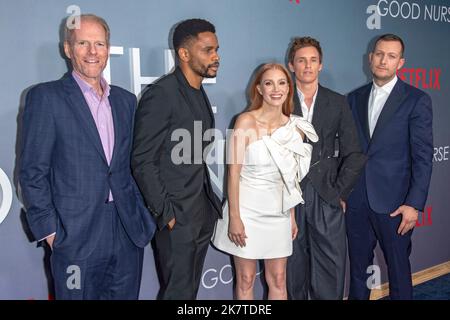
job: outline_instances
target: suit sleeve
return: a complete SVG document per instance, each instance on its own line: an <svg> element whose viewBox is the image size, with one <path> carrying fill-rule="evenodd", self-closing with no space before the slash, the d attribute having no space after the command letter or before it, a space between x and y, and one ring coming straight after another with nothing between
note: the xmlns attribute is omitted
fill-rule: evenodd
<svg viewBox="0 0 450 320"><path fill-rule="evenodd" d="M57 214L53 203L51 186L50 186L52 159L56 138L55 125L51 107L46 96L46 92L39 87L35 87L27 94L23 117L23 132L20 172L19 178L27 219L32 232L36 239L43 239L56 232Z"/></svg>
<svg viewBox="0 0 450 320"><path fill-rule="evenodd" d="M410 186L406 197L405 204L413 207L421 211L423 211L427 199L432 170L433 146L432 117L432 101L428 94L424 94L418 101L410 116L409 123L410 146L412 165Z"/></svg>
<svg viewBox="0 0 450 320"><path fill-rule="evenodd" d="M135 122L134 120L136 116L136 112L137 102L136 98L133 94L130 103L131 107L132 105L132 120L131 133L132 141L134 141L134 137L133 137L135 129ZM137 204L141 206L144 203L142 195L136 183L136 180L133 175L133 177L131 177L131 182L133 190L136 196L137 202ZM133 148L133 142L132 144L132 148ZM132 149L131 151L132 154Z"/></svg>
<svg viewBox="0 0 450 320"><path fill-rule="evenodd" d="M139 213L142 218L142 222L147 234L149 239L152 239L156 226L155 222L148 209L145 205L144 200L140 191L133 176L130 177L133 191L136 197L136 206ZM130 105L132 110L131 125L130 136L133 140L134 125L134 121L136 109L137 102L136 100L136 96L131 94ZM131 156L131 149L130 154Z"/></svg>
<svg viewBox="0 0 450 320"><path fill-rule="evenodd" d="M342 200L346 201L351 192L354 185L357 181L362 170L366 162L367 158L361 151L359 139L354 120L350 109L346 99L342 96L341 109L341 116L338 135L339 137L339 156L341 160L336 182L336 186L338 190L339 195Z"/></svg>
<svg viewBox="0 0 450 320"><path fill-rule="evenodd" d="M133 147L131 165L134 177L146 203L155 218L157 218L158 226L161 230L171 219L175 218L174 207L170 200L169 195L160 176L160 158L165 146L169 132L172 107L168 101L168 95L160 85L152 85L143 95L136 110Z"/></svg>

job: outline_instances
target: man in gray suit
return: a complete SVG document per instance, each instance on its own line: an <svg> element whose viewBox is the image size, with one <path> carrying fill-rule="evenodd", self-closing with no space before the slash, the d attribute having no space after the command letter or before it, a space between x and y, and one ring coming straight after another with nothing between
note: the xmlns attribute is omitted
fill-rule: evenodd
<svg viewBox="0 0 450 320"><path fill-rule="evenodd" d="M313 143L313 149L310 170L301 185L305 204L296 207L296 216L299 233L293 244L293 254L288 260L287 273L288 299L343 299L346 253L346 235L344 214L346 207L346 201L365 163L365 157L361 152L357 133L351 112L344 96L319 85L319 74L322 69L322 50L319 42L311 37L294 38L288 51L289 69L295 74L296 91L294 95L294 113L303 117L312 123L319 137L319 142Z"/></svg>

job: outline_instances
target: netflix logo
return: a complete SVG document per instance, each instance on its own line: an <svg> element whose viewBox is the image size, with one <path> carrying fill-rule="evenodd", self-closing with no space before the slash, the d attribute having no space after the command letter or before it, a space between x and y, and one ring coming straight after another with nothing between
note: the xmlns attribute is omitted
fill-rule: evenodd
<svg viewBox="0 0 450 320"><path fill-rule="evenodd" d="M435 90L440 90L441 88L440 81L441 69L439 68L426 69L422 68L403 68L397 71L398 77L402 80L417 88Z"/></svg>
<svg viewBox="0 0 450 320"><path fill-rule="evenodd" d="M433 225L432 224L432 206L426 206L423 212L419 211L418 219L416 222L416 227L429 226Z"/></svg>

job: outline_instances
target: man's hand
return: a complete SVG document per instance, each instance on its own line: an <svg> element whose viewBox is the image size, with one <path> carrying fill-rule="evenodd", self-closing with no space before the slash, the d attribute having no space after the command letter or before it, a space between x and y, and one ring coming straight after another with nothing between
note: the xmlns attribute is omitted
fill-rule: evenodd
<svg viewBox="0 0 450 320"><path fill-rule="evenodd" d="M402 235L406 234L409 230L413 229L418 219L418 210L414 208L407 205L401 205L397 210L390 214L391 217L394 217L400 214L402 214L402 220L398 229L397 232Z"/></svg>
<svg viewBox="0 0 450 320"><path fill-rule="evenodd" d="M167 225L170 231L171 230L172 230L176 222L176 219L174 218L170 220Z"/></svg>
<svg viewBox="0 0 450 320"><path fill-rule="evenodd" d="M339 199L341 207L342 207L343 213L347 212L346 211L346 202L341 199Z"/></svg>
<svg viewBox="0 0 450 320"><path fill-rule="evenodd" d="M56 234L54 234L50 236L45 239L47 243L53 251L53 244L55 237Z"/></svg>

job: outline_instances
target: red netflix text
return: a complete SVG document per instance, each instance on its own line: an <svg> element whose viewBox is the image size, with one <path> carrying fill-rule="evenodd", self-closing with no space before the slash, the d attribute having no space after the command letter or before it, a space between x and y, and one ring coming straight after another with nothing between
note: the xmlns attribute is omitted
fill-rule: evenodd
<svg viewBox="0 0 450 320"><path fill-rule="evenodd" d="M428 70L423 68L403 68L397 71L398 77L402 80L417 88L436 90L440 90L441 88L440 82L441 68L433 68Z"/></svg>
<svg viewBox="0 0 450 320"><path fill-rule="evenodd" d="M432 206L426 206L423 212L419 211L418 219L416 222L416 227L429 226L433 225L432 224Z"/></svg>

